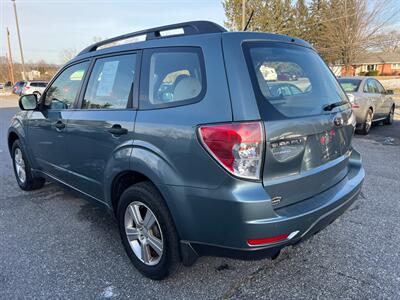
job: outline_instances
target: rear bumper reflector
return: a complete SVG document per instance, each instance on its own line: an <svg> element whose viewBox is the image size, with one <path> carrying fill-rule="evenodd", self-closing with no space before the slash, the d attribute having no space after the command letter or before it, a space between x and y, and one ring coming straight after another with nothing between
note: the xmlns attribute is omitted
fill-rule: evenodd
<svg viewBox="0 0 400 300"><path fill-rule="evenodd" d="M299 232L300 231L295 231L289 234L285 234L277 236L264 238L259 239L255 239L247 240L247 243L251 246L256 246L268 244L275 243L286 240L289 240L296 236Z"/></svg>

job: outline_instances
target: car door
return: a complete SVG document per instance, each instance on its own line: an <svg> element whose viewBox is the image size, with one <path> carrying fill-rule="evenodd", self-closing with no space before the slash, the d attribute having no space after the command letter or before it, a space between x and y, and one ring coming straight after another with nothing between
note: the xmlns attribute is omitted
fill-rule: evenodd
<svg viewBox="0 0 400 300"><path fill-rule="evenodd" d="M66 177L66 171L69 167L69 161L66 149L65 133L68 117L71 113L71 110L74 106L85 75L89 65L89 61L83 61L66 67L59 73L42 96L38 111L32 111L29 118L28 141L39 168L44 172L60 180L64 181Z"/></svg>
<svg viewBox="0 0 400 300"><path fill-rule="evenodd" d="M130 146L133 142L137 102L137 89L136 78L139 53L127 53L117 55L97 57L93 63L92 70L87 80L86 87L81 94L79 104L79 109L73 111L69 116L67 132L67 149L70 159L70 165L68 177L69 183L81 191L99 200L104 200L104 186L109 171L125 167L129 164Z"/></svg>
<svg viewBox="0 0 400 300"><path fill-rule="evenodd" d="M388 115L391 108L391 97L388 95L387 95L386 91L382 85L378 80L374 80L376 86L377 86L380 96L380 104L381 102L380 111L380 117L383 118L387 116Z"/></svg>
<svg viewBox="0 0 400 300"><path fill-rule="evenodd" d="M382 105L380 96L379 91L377 86L372 78L368 78L364 87L364 91L367 95L367 97L370 101L373 107L373 119L375 120L380 118L381 110L381 105Z"/></svg>

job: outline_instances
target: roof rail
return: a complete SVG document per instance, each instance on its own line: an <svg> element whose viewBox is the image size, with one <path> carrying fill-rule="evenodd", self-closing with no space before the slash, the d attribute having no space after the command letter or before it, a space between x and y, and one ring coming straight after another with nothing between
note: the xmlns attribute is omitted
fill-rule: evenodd
<svg viewBox="0 0 400 300"><path fill-rule="evenodd" d="M180 23L158 27L148 29L126 34L112 38L101 41L93 44L89 46L80 52L77 56L79 56L89 52L96 51L99 47L119 41L139 36L144 36L146 37L145 41L165 37L169 37L181 35L190 35L210 33L219 33L224 32L227 30L219 25L215 23L208 21L193 21L189 22ZM167 36L162 36L161 32L177 29L182 29L184 34L175 34Z"/></svg>

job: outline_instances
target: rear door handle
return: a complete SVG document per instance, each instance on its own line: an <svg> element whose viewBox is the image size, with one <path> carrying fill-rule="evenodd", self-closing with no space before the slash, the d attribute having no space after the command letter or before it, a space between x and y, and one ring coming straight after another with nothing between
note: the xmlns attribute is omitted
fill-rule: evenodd
<svg viewBox="0 0 400 300"><path fill-rule="evenodd" d="M59 130L61 130L65 128L65 124L60 120L55 123L55 127Z"/></svg>
<svg viewBox="0 0 400 300"><path fill-rule="evenodd" d="M114 135L120 136L119 135L127 134L128 132L128 130L127 129L122 127L122 126L118 124L114 124L109 130L108 128L108 132Z"/></svg>

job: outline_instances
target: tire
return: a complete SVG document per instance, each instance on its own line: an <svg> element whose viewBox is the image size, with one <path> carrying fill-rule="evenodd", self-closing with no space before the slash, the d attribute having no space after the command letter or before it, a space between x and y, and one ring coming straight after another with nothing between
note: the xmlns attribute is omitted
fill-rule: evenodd
<svg viewBox="0 0 400 300"><path fill-rule="evenodd" d="M141 182L126 189L121 196L118 206L117 212L117 216L120 234L123 245L134 266L146 277L156 280L160 280L173 273L178 267L180 263L179 238L175 226L168 209L160 193L152 183L148 182ZM151 229L146 226L146 221L149 211L152 213L155 220ZM133 215L143 221L136 225ZM156 240L158 247L151 246L156 244ZM150 245L150 241L153 241L153 245ZM154 250L158 248L158 253ZM132 212L136 210L136 214ZM128 231L130 239L128 239Z"/></svg>
<svg viewBox="0 0 400 300"><path fill-rule="evenodd" d="M30 164L24 151L19 140L17 140L13 143L11 154L12 152L12 157L14 172L17 182L20 188L25 191L29 191L39 189L43 187L45 183L45 179L34 175L32 173Z"/></svg>
<svg viewBox="0 0 400 300"><path fill-rule="evenodd" d="M367 113L366 114L364 122L361 129L359 130L360 134L367 135L369 132L371 128L372 124L373 117L373 113L372 109L368 109Z"/></svg>
<svg viewBox="0 0 400 300"><path fill-rule="evenodd" d="M394 104L391 108L391 109L388 116L387 117L384 121L383 120L384 125L391 125L393 123L394 115L395 108Z"/></svg>
<svg viewBox="0 0 400 300"><path fill-rule="evenodd" d="M36 97L39 99L41 97L41 93L37 91L36 91L32 93L38 96Z"/></svg>

